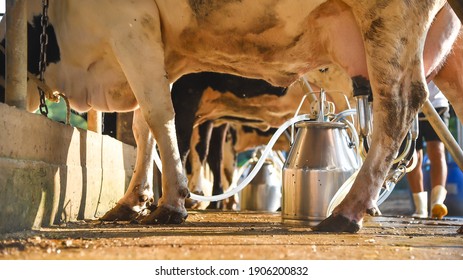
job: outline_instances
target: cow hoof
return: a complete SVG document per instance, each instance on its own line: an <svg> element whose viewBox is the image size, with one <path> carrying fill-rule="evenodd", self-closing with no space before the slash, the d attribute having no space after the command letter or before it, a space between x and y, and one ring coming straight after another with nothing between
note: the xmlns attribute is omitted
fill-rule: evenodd
<svg viewBox="0 0 463 280"><path fill-rule="evenodd" d="M185 208L190 209L194 209L198 207L199 201L189 198L186 198L185 201Z"/></svg>
<svg viewBox="0 0 463 280"><path fill-rule="evenodd" d="M360 224L354 221L352 221L345 217L341 215L335 215L337 216L330 215L329 217L324 220L316 226L312 228L313 231L324 232L343 232L354 233L358 232L361 228Z"/></svg>
<svg viewBox="0 0 463 280"><path fill-rule="evenodd" d="M378 209L380 208L374 207L373 208L367 209L366 212L368 214L371 216L381 216L382 214L380 210Z"/></svg>
<svg viewBox="0 0 463 280"><path fill-rule="evenodd" d="M462 234L463 234L463 224L457 231L457 233Z"/></svg>
<svg viewBox="0 0 463 280"><path fill-rule="evenodd" d="M105 221L130 221L140 216L140 213L134 211L129 207L124 205L118 204L117 205L106 213L100 219L100 220Z"/></svg>
<svg viewBox="0 0 463 280"><path fill-rule="evenodd" d="M140 220L141 225L142 224L179 224L183 223L186 219L188 215L187 213L178 212L178 211L168 208L164 206L159 206L149 215Z"/></svg>
<svg viewBox="0 0 463 280"><path fill-rule="evenodd" d="M190 209L199 209L201 205L201 202L197 200L187 197L185 200L185 208ZM204 193L199 191L195 191L191 193L202 196L204 196Z"/></svg>

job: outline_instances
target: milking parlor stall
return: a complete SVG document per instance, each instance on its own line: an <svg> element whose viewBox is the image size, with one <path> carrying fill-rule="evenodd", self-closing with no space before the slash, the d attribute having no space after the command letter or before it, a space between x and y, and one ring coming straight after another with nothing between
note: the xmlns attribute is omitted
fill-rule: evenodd
<svg viewBox="0 0 463 280"><path fill-rule="evenodd" d="M322 89L314 91L305 79L297 83L306 93L300 104L310 104L311 112L304 114L296 112L294 118L286 120L268 144L238 155L239 160L231 187L215 200L236 198L237 204L231 209L188 208L188 218L181 224L142 224L135 221L101 221L101 217L116 205L127 189L135 167L136 148L131 129L132 113L118 113L113 135L107 135L103 128L110 115L91 110L84 115L75 113L67 106L66 93L54 93L43 77L46 67L46 32L40 35L40 74L35 75L28 72L27 48L28 42L25 0L8 0L4 17L7 38L3 50L5 57L5 103L0 103L0 260L148 259L153 260L406 260L463 260L463 235L456 232L463 223L463 175L458 165L462 160L463 135L461 121L454 116L449 127L444 126L428 103L423 110L432 122L446 146L449 171L446 202L449 212L443 219L412 218L414 207L405 174L413 163L410 150L400 152L399 159L380 194L378 202L382 215L365 217L362 229L356 233L333 233L315 232L311 228L329 215L346 194L362 163L371 122L368 98L360 97L352 108L333 115L334 104L328 100L329 92ZM41 107L35 112L27 112L27 86L36 88ZM153 183L156 201L162 195L160 190L161 174L158 170L159 160L154 160ZM274 142L281 137L291 145L288 151L272 150ZM193 193L191 198L208 204L215 199L205 190L203 196ZM457 14L461 13L462 1L450 1ZM213 178L205 166L205 185L212 185ZM412 129L404 146L410 148L416 130ZM429 161L420 167L429 178ZM328 167L327 159L336 166ZM41 18L42 24L46 24L46 18Z"/></svg>

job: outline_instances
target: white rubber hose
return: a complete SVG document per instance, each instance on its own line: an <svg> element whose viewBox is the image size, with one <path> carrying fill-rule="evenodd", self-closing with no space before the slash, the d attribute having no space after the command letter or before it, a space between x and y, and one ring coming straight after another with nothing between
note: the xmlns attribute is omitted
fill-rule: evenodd
<svg viewBox="0 0 463 280"><path fill-rule="evenodd" d="M272 137L263 152L257 163L252 170L248 176L236 187L229 190L229 191L219 195L207 196L203 196L191 193L190 194L190 198L195 200L204 201L217 201L225 199L230 197L234 195L240 191L251 182L264 163L269 153L280 136L284 133L287 128L296 123L303 121L307 121L311 120L309 115L305 114L294 117L281 125ZM154 159L158 168L162 173L162 163L156 150L154 152Z"/></svg>

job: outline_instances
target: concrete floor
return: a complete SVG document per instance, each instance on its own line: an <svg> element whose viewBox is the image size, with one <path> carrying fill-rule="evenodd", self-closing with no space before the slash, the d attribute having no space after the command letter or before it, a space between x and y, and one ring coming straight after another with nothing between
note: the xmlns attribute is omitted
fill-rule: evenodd
<svg viewBox="0 0 463 280"><path fill-rule="evenodd" d="M363 230L356 234L315 233L308 226L298 225L290 225L282 223L280 213L216 211L189 211L189 216L185 224L172 226L160 225L148 226L123 222L103 223L96 220L79 221L35 230L0 235L0 260L185 260L463 260L463 235L455 233L463 221L463 217L447 217L443 220L415 219L409 217L413 210L408 189L399 187L395 189L386 201L379 207L384 216L376 217L366 217Z"/></svg>
<svg viewBox="0 0 463 280"><path fill-rule="evenodd" d="M463 235L455 234L463 219L450 218L439 221L426 219L418 220L400 216L367 217L363 229L357 234L316 233L306 226L282 224L279 213L196 211L192 211L187 221L183 225L167 226L162 225L148 226L120 222L116 223L104 223L97 221L81 221L35 231L28 231L0 236L0 260L38 260L42 259L63 260L97 260L130 260L134 259L165 260L183 259L188 260L273 260L277 259L338 260L463 260Z"/></svg>

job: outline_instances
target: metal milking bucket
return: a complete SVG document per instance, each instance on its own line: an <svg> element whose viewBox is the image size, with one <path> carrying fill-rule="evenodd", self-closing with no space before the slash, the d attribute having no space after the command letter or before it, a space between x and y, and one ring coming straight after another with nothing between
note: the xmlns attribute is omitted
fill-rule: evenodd
<svg viewBox="0 0 463 280"><path fill-rule="evenodd" d="M282 218L284 222L306 222L310 224L315 224L326 218L327 209L331 200L341 186L359 167L355 150L352 146L345 124L336 122L304 122L297 125L298 130L293 144L283 168L283 187Z"/></svg>
<svg viewBox="0 0 463 280"><path fill-rule="evenodd" d="M314 225L325 219L329 203L342 185L359 168L360 164L354 142L351 136L357 132L344 122L328 121L324 116L324 96L322 91L317 121L306 121L296 124L297 132L286 161L283 167L283 179L282 220L286 223L306 223L310 225ZM348 129L352 130L349 136Z"/></svg>
<svg viewBox="0 0 463 280"><path fill-rule="evenodd" d="M283 161L281 161L279 156L274 152L269 156L268 156L259 171L253 179L240 193L240 210L265 211L275 212L281 207L282 187L282 171ZM241 177L245 177L249 175L250 171L255 167L262 151L263 147L258 147L251 158L242 168Z"/></svg>

